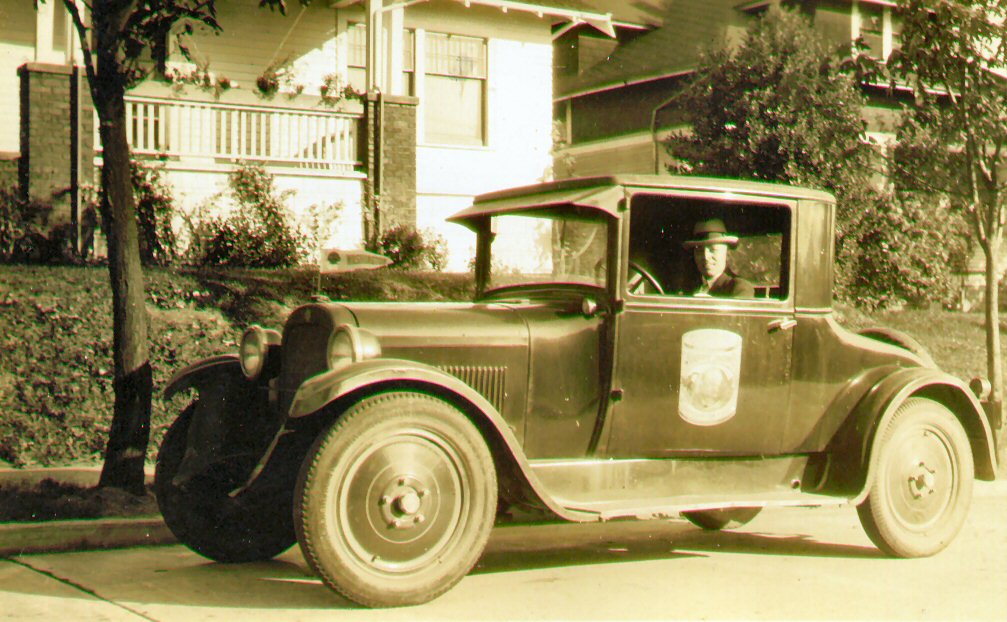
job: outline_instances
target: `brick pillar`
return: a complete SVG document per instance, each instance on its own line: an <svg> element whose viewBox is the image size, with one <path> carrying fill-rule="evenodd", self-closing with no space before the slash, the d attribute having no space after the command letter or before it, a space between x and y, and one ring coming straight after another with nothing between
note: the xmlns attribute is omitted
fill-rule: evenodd
<svg viewBox="0 0 1007 622"><path fill-rule="evenodd" d="M80 252L82 239L87 233L81 231L81 184L92 184L94 179L93 109L83 73L73 66L38 63L28 63L19 67L21 119L20 136L19 185L22 196L53 206L48 225L53 229L66 228L75 251Z"/></svg>
<svg viewBox="0 0 1007 622"><path fill-rule="evenodd" d="M365 107L366 149L365 161L368 177L365 186L365 198L367 215L365 219L365 237L369 239L396 225L416 227L416 165L417 99L413 97L369 94Z"/></svg>

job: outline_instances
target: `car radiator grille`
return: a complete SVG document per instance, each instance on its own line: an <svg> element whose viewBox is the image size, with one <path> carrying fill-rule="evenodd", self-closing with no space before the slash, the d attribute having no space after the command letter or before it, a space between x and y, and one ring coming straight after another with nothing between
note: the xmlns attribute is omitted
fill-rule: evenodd
<svg viewBox="0 0 1007 622"><path fill-rule="evenodd" d="M504 410L506 367L474 366L441 366L440 369L460 379L478 392L490 402L500 413Z"/></svg>

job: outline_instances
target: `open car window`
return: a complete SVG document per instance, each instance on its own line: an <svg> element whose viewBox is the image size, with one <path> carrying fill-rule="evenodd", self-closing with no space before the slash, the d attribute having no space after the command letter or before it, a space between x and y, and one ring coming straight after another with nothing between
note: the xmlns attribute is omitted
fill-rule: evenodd
<svg viewBox="0 0 1007 622"><path fill-rule="evenodd" d="M695 256L698 247L686 243L701 238L693 232L698 222L717 220L724 225L724 239L732 240L727 246L727 276L743 284L734 294L726 293L722 295L738 298L777 300L787 300L791 282L789 260L792 212L787 205L765 204L641 194L633 197L630 212L630 239L627 289L631 295L646 295L691 297L704 296L703 278Z"/></svg>
<svg viewBox="0 0 1007 622"><path fill-rule="evenodd" d="M530 284L574 284L604 287L606 282L608 237L608 221L597 215L585 215L576 209L493 215L491 221L492 241L490 247L490 262L487 289Z"/></svg>

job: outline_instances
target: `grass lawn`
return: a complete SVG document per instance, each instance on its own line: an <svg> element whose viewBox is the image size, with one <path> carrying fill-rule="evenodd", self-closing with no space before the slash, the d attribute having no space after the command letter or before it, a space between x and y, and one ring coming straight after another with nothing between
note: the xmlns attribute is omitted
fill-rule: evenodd
<svg viewBox="0 0 1007 622"><path fill-rule="evenodd" d="M982 312L965 313L935 309L925 310L908 310L885 312L869 315L859 312L846 311L844 325L852 330L874 325L886 326L909 334L925 346L938 365L944 370L966 381L973 377L987 375L986 362L984 316ZM1007 313L1001 312L1000 325L1002 350L1007 353Z"/></svg>

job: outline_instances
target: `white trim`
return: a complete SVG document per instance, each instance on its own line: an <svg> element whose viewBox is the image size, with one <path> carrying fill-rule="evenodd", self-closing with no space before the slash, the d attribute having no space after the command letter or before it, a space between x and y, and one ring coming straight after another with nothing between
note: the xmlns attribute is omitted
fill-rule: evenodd
<svg viewBox="0 0 1007 622"><path fill-rule="evenodd" d="M497 8L505 13L512 10L533 14L541 18L546 15L562 18L577 23L585 23L614 38L615 34L611 13L602 13L531 4L513 0L451 0L468 8L473 4ZM424 2L429 0L408 0L399 4L395 4L385 7L382 0L377 0L383 4L377 11L383 11L395 8L405 7ZM364 0L333 0L329 3L332 8L341 9L360 3ZM369 2L376 0L365 0Z"/></svg>
<svg viewBox="0 0 1007 622"><path fill-rule="evenodd" d="M610 83L600 86L590 88L559 96L554 99L554 102L558 102L584 96L636 85L659 80L685 76L695 73L695 68L673 72L653 75L627 80Z"/></svg>

